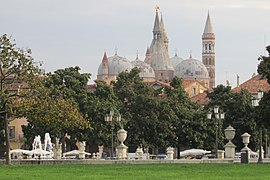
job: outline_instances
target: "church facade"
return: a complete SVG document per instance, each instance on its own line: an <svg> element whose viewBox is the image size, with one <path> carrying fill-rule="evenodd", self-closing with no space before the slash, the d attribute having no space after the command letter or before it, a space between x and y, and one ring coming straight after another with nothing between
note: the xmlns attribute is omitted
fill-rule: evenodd
<svg viewBox="0 0 270 180"><path fill-rule="evenodd" d="M101 80L109 83L114 80L115 80L118 74L124 71L130 71L134 67L138 67L140 70L140 75L144 80L146 82L153 82L158 81L165 82L169 82L176 76L184 79L185 80L195 80L199 82L209 89L215 87L215 35L213 31L212 25L209 13L208 14L205 26L202 37L202 61L192 58L192 56L185 60L177 56L177 52L174 57L170 58L168 50L169 48L169 40L165 28L164 22L162 16L160 18L158 9L156 9L153 31L153 38L151 44L147 49L144 61L140 60L137 55L137 57L134 61L130 61L123 57L117 55L117 51L114 56L108 57L107 56L106 52L105 52L101 63L98 70L97 80Z"/></svg>

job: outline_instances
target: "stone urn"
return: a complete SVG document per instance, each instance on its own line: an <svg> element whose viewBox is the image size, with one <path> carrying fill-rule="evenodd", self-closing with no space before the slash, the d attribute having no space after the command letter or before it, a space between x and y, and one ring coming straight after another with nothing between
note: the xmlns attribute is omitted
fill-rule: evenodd
<svg viewBox="0 0 270 180"><path fill-rule="evenodd" d="M125 141L127 137L127 131L123 130L125 129L121 129L117 131L117 135L118 139L119 140L122 145L124 141Z"/></svg>
<svg viewBox="0 0 270 180"><path fill-rule="evenodd" d="M250 137L251 135L247 133L243 133L245 134L241 135L243 144L245 145L246 148L247 146L248 145L250 141Z"/></svg>
<svg viewBox="0 0 270 180"><path fill-rule="evenodd" d="M231 142L231 141L235 136L235 130L230 124L225 130L225 136L228 141Z"/></svg>

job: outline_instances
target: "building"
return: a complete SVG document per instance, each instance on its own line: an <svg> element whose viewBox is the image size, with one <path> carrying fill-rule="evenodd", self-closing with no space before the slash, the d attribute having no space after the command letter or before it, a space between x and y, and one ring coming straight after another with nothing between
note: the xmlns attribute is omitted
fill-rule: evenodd
<svg viewBox="0 0 270 180"><path fill-rule="evenodd" d="M168 82L172 80L172 78L176 76L184 79L185 80L195 80L201 83L204 87L209 88L213 88L215 85L215 36L212 25L210 17L209 12L208 13L206 22L202 37L202 61L195 59L191 57L185 60L177 55L177 52L174 57L170 58L168 53L169 45L169 39L167 34L165 28L163 17L159 18L159 8L156 8L153 31L153 36L151 44L147 49L144 62L137 57L135 61L131 62L125 58L117 55L117 51L114 56L108 58L106 52L105 52L101 63L98 70L97 80L102 80L109 84L111 81L116 80L117 75L122 72L131 70L133 67L137 67L141 70L140 76L147 82L152 82L159 81Z"/></svg>

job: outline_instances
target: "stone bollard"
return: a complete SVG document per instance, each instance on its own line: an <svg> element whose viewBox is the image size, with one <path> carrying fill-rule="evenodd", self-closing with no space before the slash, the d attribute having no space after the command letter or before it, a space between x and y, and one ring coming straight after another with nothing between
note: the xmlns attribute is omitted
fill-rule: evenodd
<svg viewBox="0 0 270 180"><path fill-rule="evenodd" d="M168 147L167 150L167 156L168 160L173 160L174 149L172 147Z"/></svg>

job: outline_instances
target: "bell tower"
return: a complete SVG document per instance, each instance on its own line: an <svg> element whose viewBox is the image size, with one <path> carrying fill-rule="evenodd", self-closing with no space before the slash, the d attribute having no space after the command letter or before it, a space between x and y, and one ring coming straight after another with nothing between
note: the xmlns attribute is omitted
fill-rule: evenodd
<svg viewBox="0 0 270 180"><path fill-rule="evenodd" d="M215 86L215 34L214 34L212 26L209 11L208 14L204 30L202 37L202 59L203 63L206 67L208 71L209 75L209 86L210 88L214 88Z"/></svg>

